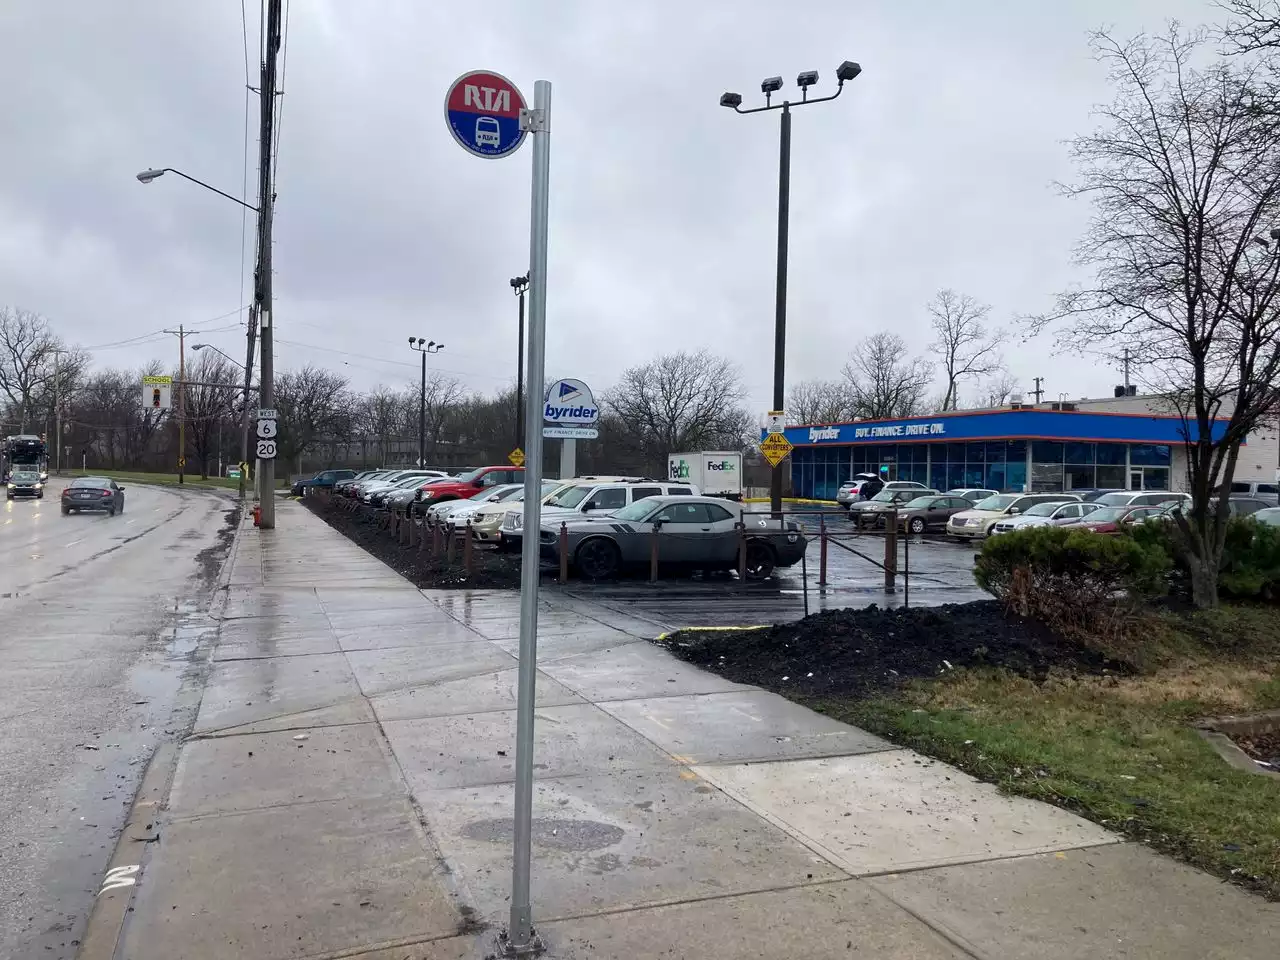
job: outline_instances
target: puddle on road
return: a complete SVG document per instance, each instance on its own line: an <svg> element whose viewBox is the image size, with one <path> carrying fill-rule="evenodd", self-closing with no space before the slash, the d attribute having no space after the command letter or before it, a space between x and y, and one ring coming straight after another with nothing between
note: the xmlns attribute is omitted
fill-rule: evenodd
<svg viewBox="0 0 1280 960"><path fill-rule="evenodd" d="M533 818L532 823L532 843L541 847L566 851L583 852L600 849L619 843L625 835L624 831L616 826L595 821L552 818ZM471 823L463 829L462 834L472 840L500 843L511 843L514 835L512 818L496 818Z"/></svg>

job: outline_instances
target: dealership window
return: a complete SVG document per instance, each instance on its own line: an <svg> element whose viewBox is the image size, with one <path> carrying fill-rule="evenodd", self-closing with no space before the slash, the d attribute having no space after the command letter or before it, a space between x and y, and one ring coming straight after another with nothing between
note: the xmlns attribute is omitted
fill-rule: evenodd
<svg viewBox="0 0 1280 960"><path fill-rule="evenodd" d="M1095 447L1096 455L1096 463L1100 465L1125 466L1127 462L1127 445L1112 443L1097 443Z"/></svg>
<svg viewBox="0 0 1280 960"><path fill-rule="evenodd" d="M1026 489L1027 481L1027 469L1025 457L1025 445L1021 456L1015 460L1012 455L1014 443L1022 442L1011 442L1010 457L1006 465L1005 480L1005 490L1016 492L1021 492Z"/></svg>
<svg viewBox="0 0 1280 960"><path fill-rule="evenodd" d="M1143 490L1169 490L1169 467L1155 467L1147 466L1142 468Z"/></svg>
<svg viewBox="0 0 1280 960"><path fill-rule="evenodd" d="M1054 441L1032 441L1032 462L1040 464L1062 464L1064 443Z"/></svg>
<svg viewBox="0 0 1280 960"><path fill-rule="evenodd" d="M1059 463L1043 463L1037 462L1032 464L1031 487L1031 492L1048 492L1059 491L1063 489L1063 465Z"/></svg>
<svg viewBox="0 0 1280 960"><path fill-rule="evenodd" d="M1086 465L1091 465L1095 463L1095 447L1093 443L1079 442L1067 442L1064 446L1064 460L1067 464Z"/></svg>
<svg viewBox="0 0 1280 960"><path fill-rule="evenodd" d="M1090 489L1096 487L1096 468L1091 464L1079 464L1067 463L1064 468L1064 490Z"/></svg>
<svg viewBox="0 0 1280 960"><path fill-rule="evenodd" d="M1167 467L1171 461L1171 454L1169 445L1143 444L1132 444L1129 448L1129 459L1132 466L1162 466ZM1158 487L1152 489L1167 489L1167 487Z"/></svg>
<svg viewBox="0 0 1280 960"><path fill-rule="evenodd" d="M985 460L986 444L979 442L975 442L966 444L966 461L971 464L976 463L983 463Z"/></svg>
<svg viewBox="0 0 1280 960"><path fill-rule="evenodd" d="M1096 469L1095 487L1100 489L1123 490L1129 488L1126 479L1126 468L1122 465L1105 465L1099 464Z"/></svg>

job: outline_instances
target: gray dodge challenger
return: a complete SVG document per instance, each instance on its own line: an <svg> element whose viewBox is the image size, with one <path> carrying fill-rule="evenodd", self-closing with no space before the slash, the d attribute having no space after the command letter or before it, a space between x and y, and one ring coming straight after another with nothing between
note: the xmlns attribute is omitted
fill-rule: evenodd
<svg viewBox="0 0 1280 960"><path fill-rule="evenodd" d="M739 567L739 522L745 526L747 578L755 580L767 579L776 567L793 565L802 559L807 542L798 522L772 519L768 514L744 512L740 504L707 496L653 496L637 501L611 515L569 520L565 526L570 567L582 578L596 580L614 577L625 568L650 565L653 533L657 530L660 566L708 570L731 570ZM561 540L561 522L544 523L539 534L542 559L559 564Z"/></svg>

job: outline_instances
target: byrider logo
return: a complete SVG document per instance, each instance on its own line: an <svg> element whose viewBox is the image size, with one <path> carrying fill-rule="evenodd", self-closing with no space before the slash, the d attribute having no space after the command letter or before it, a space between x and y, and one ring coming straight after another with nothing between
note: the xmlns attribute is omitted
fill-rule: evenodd
<svg viewBox="0 0 1280 960"><path fill-rule="evenodd" d="M822 428L812 427L809 430L809 439L811 443L826 440L836 440L839 436L839 429L835 427L826 427Z"/></svg>
<svg viewBox="0 0 1280 960"><path fill-rule="evenodd" d="M554 382L547 394L544 406L544 420L551 423L565 422L571 424L591 424L599 419L600 411L589 388L581 380L565 379Z"/></svg>

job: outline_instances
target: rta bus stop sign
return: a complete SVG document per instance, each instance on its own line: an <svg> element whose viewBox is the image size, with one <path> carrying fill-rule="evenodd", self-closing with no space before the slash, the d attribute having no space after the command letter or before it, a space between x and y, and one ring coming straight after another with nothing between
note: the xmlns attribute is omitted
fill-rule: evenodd
<svg viewBox="0 0 1280 960"><path fill-rule="evenodd" d="M491 71L473 71L460 77L450 86L445 103L446 123L455 140L466 150L476 156L491 159L505 157L515 152L523 142L526 133L521 128L520 112L526 107L525 100L514 84L506 78Z"/></svg>

